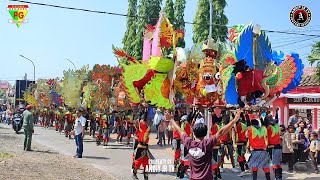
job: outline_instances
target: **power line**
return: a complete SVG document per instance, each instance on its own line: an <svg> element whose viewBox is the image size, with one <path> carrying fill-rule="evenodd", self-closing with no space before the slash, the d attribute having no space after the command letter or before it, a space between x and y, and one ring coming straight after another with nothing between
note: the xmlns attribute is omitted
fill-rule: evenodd
<svg viewBox="0 0 320 180"><path fill-rule="evenodd" d="M127 17L131 17L149 19L156 19L158 18L153 18L138 16L131 16L127 14L118 13L101 11L78 8L62 6L49 4L33 2L20 0L9 0L12 1L17 2L30 4L44 6L52 7L57 8L72 10L88 12L95 13L111 15L118 16ZM320 35L315 34L311 34L299 33L282 31L272 30L263 30L270 33L288 34L305 36L316 37L320 37ZM194 24L203 25L209 26L211 24L205 24L190 22L185 21L185 24L189 24L194 25ZM212 24L212 26L218 26L222 27L233 28L228 26L220 24Z"/></svg>
<svg viewBox="0 0 320 180"><path fill-rule="evenodd" d="M294 42L281 45L273 47L274 48L282 47L285 46L293 44L295 44L306 41L318 38L320 37L311 37L313 38L309 38L307 39L301 40Z"/></svg>

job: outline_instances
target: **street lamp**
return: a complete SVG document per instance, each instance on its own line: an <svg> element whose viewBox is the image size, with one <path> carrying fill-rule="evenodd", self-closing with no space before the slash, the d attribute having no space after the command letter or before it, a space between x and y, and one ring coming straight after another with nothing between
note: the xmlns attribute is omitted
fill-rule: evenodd
<svg viewBox="0 0 320 180"><path fill-rule="evenodd" d="M76 67L74 63L70 60L66 58L66 60L67 60L73 65L75 70L76 70Z"/></svg>
<svg viewBox="0 0 320 180"><path fill-rule="evenodd" d="M20 55L21 57L26 59L30 61L33 65L34 69L34 84L36 80L35 77L35 73L36 69L35 71L35 66L34 62L30 59L22 55Z"/></svg>

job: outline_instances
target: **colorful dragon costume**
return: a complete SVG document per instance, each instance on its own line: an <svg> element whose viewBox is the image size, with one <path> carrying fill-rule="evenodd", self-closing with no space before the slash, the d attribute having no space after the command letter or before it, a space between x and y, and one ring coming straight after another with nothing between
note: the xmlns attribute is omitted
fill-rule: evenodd
<svg viewBox="0 0 320 180"><path fill-rule="evenodd" d="M137 104L143 101L147 102L152 105L169 109L174 106L173 99L171 97L173 92L172 88L173 82L174 68L175 62L171 59L166 58L162 56L173 45L173 57L176 58L176 51L175 47L179 39L184 35L183 31L179 31L174 30L173 26L165 16L162 13L156 25L157 26L148 25L144 37L143 60L138 60L128 55L123 51L113 47L114 52L117 57L124 57L127 59L127 63L119 63L123 69L123 82L126 89L126 94L132 103Z"/></svg>
<svg viewBox="0 0 320 180"><path fill-rule="evenodd" d="M83 82L87 81L88 79L88 66L89 65L85 66L81 69L75 71L73 70L64 71L64 75L62 83L61 94L62 92L62 97L66 105L71 108L76 108L76 109L81 107L81 103L80 98L82 94Z"/></svg>
<svg viewBox="0 0 320 180"><path fill-rule="evenodd" d="M298 54L292 53L284 57L283 53L277 53L276 51L272 51L270 42L264 31L262 31L258 25L254 27L251 23L247 26L239 25L235 26L229 31L230 35L229 40L234 43L235 47L234 51L226 53L221 59L220 66L220 71L222 82L222 90L226 100L226 103L235 105L241 102L250 102L250 104L255 104L255 102L249 100L260 98L262 103L261 105L269 105L277 97L282 93L285 93L299 85L301 79L303 67L304 67Z"/></svg>
<svg viewBox="0 0 320 180"><path fill-rule="evenodd" d="M115 106L115 102L112 99L114 93L113 90L114 84L118 84L121 73L121 70L117 67L112 67L109 65L102 65L96 64L93 68L91 72L91 76L93 83L88 85L85 90L84 92L87 92L85 98L88 103L92 103L94 107L94 109L102 110L102 111L112 106Z"/></svg>

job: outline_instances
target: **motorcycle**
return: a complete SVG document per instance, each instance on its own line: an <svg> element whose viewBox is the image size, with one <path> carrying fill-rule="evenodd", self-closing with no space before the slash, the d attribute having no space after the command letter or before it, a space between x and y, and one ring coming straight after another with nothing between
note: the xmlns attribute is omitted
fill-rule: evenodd
<svg viewBox="0 0 320 180"><path fill-rule="evenodd" d="M15 114L13 119L12 124L14 131L18 134L19 132L22 128L23 123L22 118L23 117L19 114Z"/></svg>

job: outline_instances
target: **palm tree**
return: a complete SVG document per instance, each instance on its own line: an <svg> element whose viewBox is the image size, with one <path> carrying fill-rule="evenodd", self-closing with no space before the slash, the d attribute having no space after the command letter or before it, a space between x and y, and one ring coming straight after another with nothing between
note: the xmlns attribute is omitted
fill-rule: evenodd
<svg viewBox="0 0 320 180"><path fill-rule="evenodd" d="M317 70L316 71L316 75L319 82L320 80L320 42L318 42L312 46L311 54L307 57L310 65L312 65L316 63Z"/></svg>

